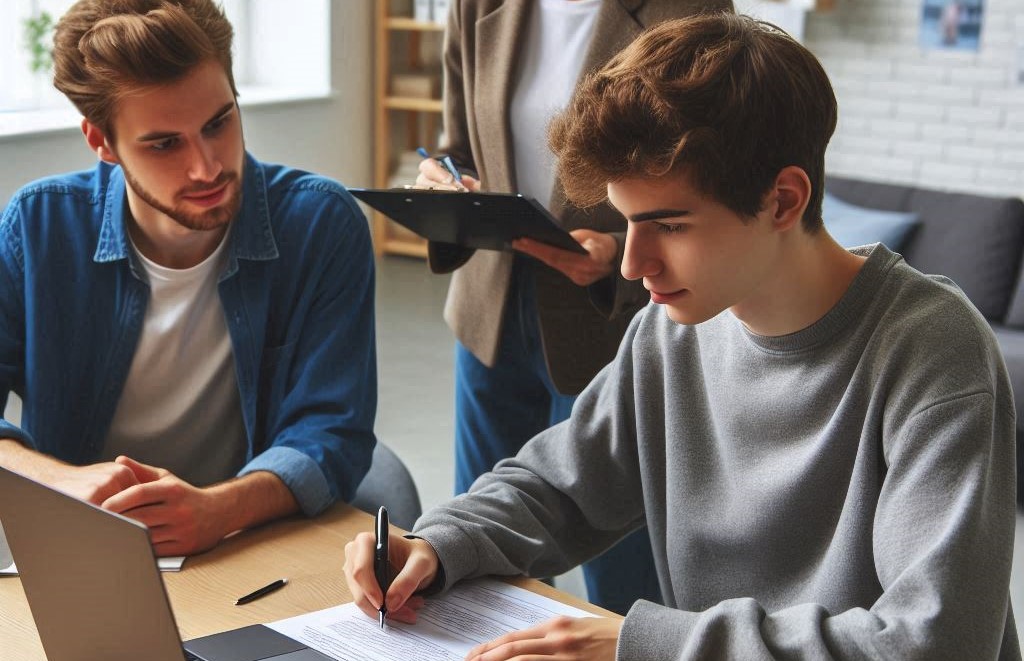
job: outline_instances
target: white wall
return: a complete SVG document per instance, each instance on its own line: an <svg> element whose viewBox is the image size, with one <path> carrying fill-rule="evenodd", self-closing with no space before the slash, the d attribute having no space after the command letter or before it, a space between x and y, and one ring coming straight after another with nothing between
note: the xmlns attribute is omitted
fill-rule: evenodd
<svg viewBox="0 0 1024 661"><path fill-rule="evenodd" d="M807 15L804 42L821 60L833 83L839 103L839 125L827 156L828 172L867 179L916 184L959 191L1024 196L1024 85L1016 82L1024 46L1024 0L986 0L980 48L977 52L923 50L918 44L922 0L838 0L835 11Z"/></svg>
<svg viewBox="0 0 1024 661"><path fill-rule="evenodd" d="M331 81L335 94L331 99L245 107L242 97L244 129L248 148L258 159L278 162L314 171L337 179L348 185L370 185L372 177L372 97L373 73L372 0L331 0ZM76 128L39 135L0 138L0 206L4 205L20 186L38 177L89 167L96 161Z"/></svg>

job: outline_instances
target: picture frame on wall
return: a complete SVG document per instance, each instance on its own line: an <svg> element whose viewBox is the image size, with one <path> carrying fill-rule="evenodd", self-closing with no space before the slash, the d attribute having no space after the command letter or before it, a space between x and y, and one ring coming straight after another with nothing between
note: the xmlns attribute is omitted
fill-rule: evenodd
<svg viewBox="0 0 1024 661"><path fill-rule="evenodd" d="M978 51L984 16L984 0L922 0L922 11L920 29L920 45L927 50L947 50Z"/></svg>

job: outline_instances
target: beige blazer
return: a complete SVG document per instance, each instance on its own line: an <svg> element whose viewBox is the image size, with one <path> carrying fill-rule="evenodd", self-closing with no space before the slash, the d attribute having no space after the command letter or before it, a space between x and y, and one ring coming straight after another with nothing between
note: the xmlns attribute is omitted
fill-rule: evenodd
<svg viewBox="0 0 1024 661"><path fill-rule="evenodd" d="M519 45L535 0L455 0L449 16L444 47L445 142L440 150L451 155L460 168L476 172L484 190L511 192L517 191L508 111L519 59ZM611 360L633 315L650 299L640 282L626 282L618 272L627 222L607 204L583 211L567 203L557 180L548 208L566 230L585 228L616 234L619 246L614 275L588 288L579 287L561 273L533 260L538 314L547 368L557 389L566 394L576 394ZM474 251L447 244L430 243L430 268L437 273L454 271L443 316L460 342L486 365L494 365L507 300L514 254L508 252ZM603 0L582 73L598 69L648 27L666 19L694 14L701 11L732 10L732 0Z"/></svg>

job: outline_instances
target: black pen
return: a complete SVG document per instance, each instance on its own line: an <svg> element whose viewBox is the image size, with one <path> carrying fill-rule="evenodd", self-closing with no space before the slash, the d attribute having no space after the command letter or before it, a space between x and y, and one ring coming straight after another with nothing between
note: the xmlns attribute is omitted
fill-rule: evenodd
<svg viewBox="0 0 1024 661"><path fill-rule="evenodd" d="M287 583L287 579L283 578L275 581L248 594L241 597L236 600L235 605L241 605L249 603L264 596L273 592L282 587Z"/></svg>
<svg viewBox="0 0 1024 661"><path fill-rule="evenodd" d="M374 573L382 594L382 599L379 611L379 626L384 630L384 624L387 613L386 602L386 597L390 584L389 549L388 543L389 527L388 513L385 507L381 506L378 511L375 521L375 533L376 541L374 557Z"/></svg>

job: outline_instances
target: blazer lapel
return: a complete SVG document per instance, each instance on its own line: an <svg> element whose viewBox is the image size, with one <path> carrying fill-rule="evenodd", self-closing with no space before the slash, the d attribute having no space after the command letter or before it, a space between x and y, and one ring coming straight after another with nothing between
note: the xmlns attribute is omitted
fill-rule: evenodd
<svg viewBox="0 0 1024 661"><path fill-rule="evenodd" d="M634 17L644 0L603 0L599 12L588 52L581 71L581 78L586 74L599 68L636 38L643 29Z"/></svg>
<svg viewBox="0 0 1024 661"><path fill-rule="evenodd" d="M477 22L474 60L476 64L474 75L475 97L479 142L487 164L486 185L491 191L512 191L516 190L509 116L509 106L513 83L518 72L518 42L524 33L532 3L525 0L507 1Z"/></svg>

